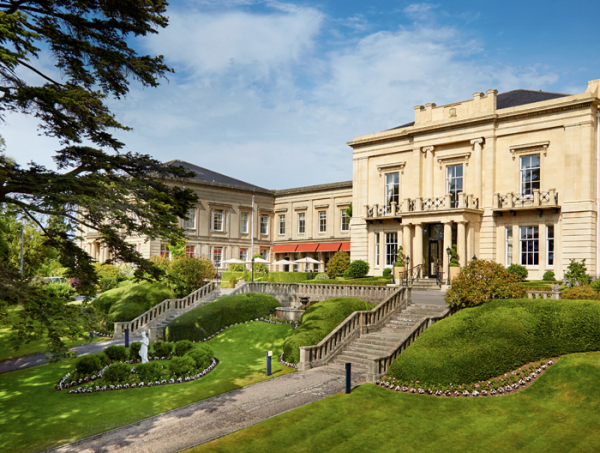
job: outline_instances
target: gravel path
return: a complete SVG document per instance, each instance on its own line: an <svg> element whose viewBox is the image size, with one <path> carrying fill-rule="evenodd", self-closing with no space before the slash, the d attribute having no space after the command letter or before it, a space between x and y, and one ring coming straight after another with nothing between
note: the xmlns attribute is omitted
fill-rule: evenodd
<svg viewBox="0 0 600 453"><path fill-rule="evenodd" d="M325 366L302 372L293 373L259 383L217 396L104 433L69 444L49 451L59 453L72 453L76 452L93 453L123 452L134 453L170 453L179 452L228 434L288 411L343 391L345 387L345 372L341 367ZM364 383L364 374L353 373L353 386Z"/></svg>

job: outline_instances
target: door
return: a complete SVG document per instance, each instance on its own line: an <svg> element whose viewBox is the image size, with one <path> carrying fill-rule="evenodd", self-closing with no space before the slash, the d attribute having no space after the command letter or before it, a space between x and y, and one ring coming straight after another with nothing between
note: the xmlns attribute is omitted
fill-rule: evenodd
<svg viewBox="0 0 600 453"><path fill-rule="evenodd" d="M441 265L441 254L443 247L443 241L436 239L430 239L429 244L429 259L428 261L429 265L428 274L429 278L436 278L437 276L438 265Z"/></svg>

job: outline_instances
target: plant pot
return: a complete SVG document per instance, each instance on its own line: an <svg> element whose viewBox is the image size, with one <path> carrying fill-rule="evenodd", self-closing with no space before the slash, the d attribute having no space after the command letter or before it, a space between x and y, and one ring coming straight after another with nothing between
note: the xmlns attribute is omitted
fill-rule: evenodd
<svg viewBox="0 0 600 453"><path fill-rule="evenodd" d="M393 269L393 271L394 279L397 280L401 278L402 278L400 274L405 272L406 271L406 267L404 266L395 266Z"/></svg>
<svg viewBox="0 0 600 453"><path fill-rule="evenodd" d="M459 274L461 270L461 268L459 267L451 267L449 268L450 274L450 281L454 280Z"/></svg>

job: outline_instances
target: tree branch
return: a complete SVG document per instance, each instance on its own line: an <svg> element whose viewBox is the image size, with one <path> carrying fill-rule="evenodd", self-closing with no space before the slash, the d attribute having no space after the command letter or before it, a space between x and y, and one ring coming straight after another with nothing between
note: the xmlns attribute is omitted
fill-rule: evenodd
<svg viewBox="0 0 600 453"><path fill-rule="evenodd" d="M59 86L64 87L65 85L55 81L38 70L24 62L20 60L17 60L20 64L26 67L52 83Z"/></svg>

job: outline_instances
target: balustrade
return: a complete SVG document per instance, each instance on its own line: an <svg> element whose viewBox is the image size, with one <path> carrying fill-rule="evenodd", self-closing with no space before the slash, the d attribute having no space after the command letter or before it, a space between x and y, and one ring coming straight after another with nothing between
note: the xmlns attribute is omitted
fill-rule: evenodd
<svg viewBox="0 0 600 453"><path fill-rule="evenodd" d="M513 192L504 194L498 193L494 194L494 209L505 209L509 210L516 209L529 209L552 208L559 208L559 199L557 189L551 189L547 191L541 191L536 189L530 194L515 193Z"/></svg>
<svg viewBox="0 0 600 453"><path fill-rule="evenodd" d="M457 195L447 194L441 197L427 198L408 198L397 205L392 202L390 206L380 205L378 204L365 206L366 218L396 217L418 212L435 211L462 209L480 209L479 204L479 199L472 194L458 193ZM404 205L405 209L401 209Z"/></svg>

